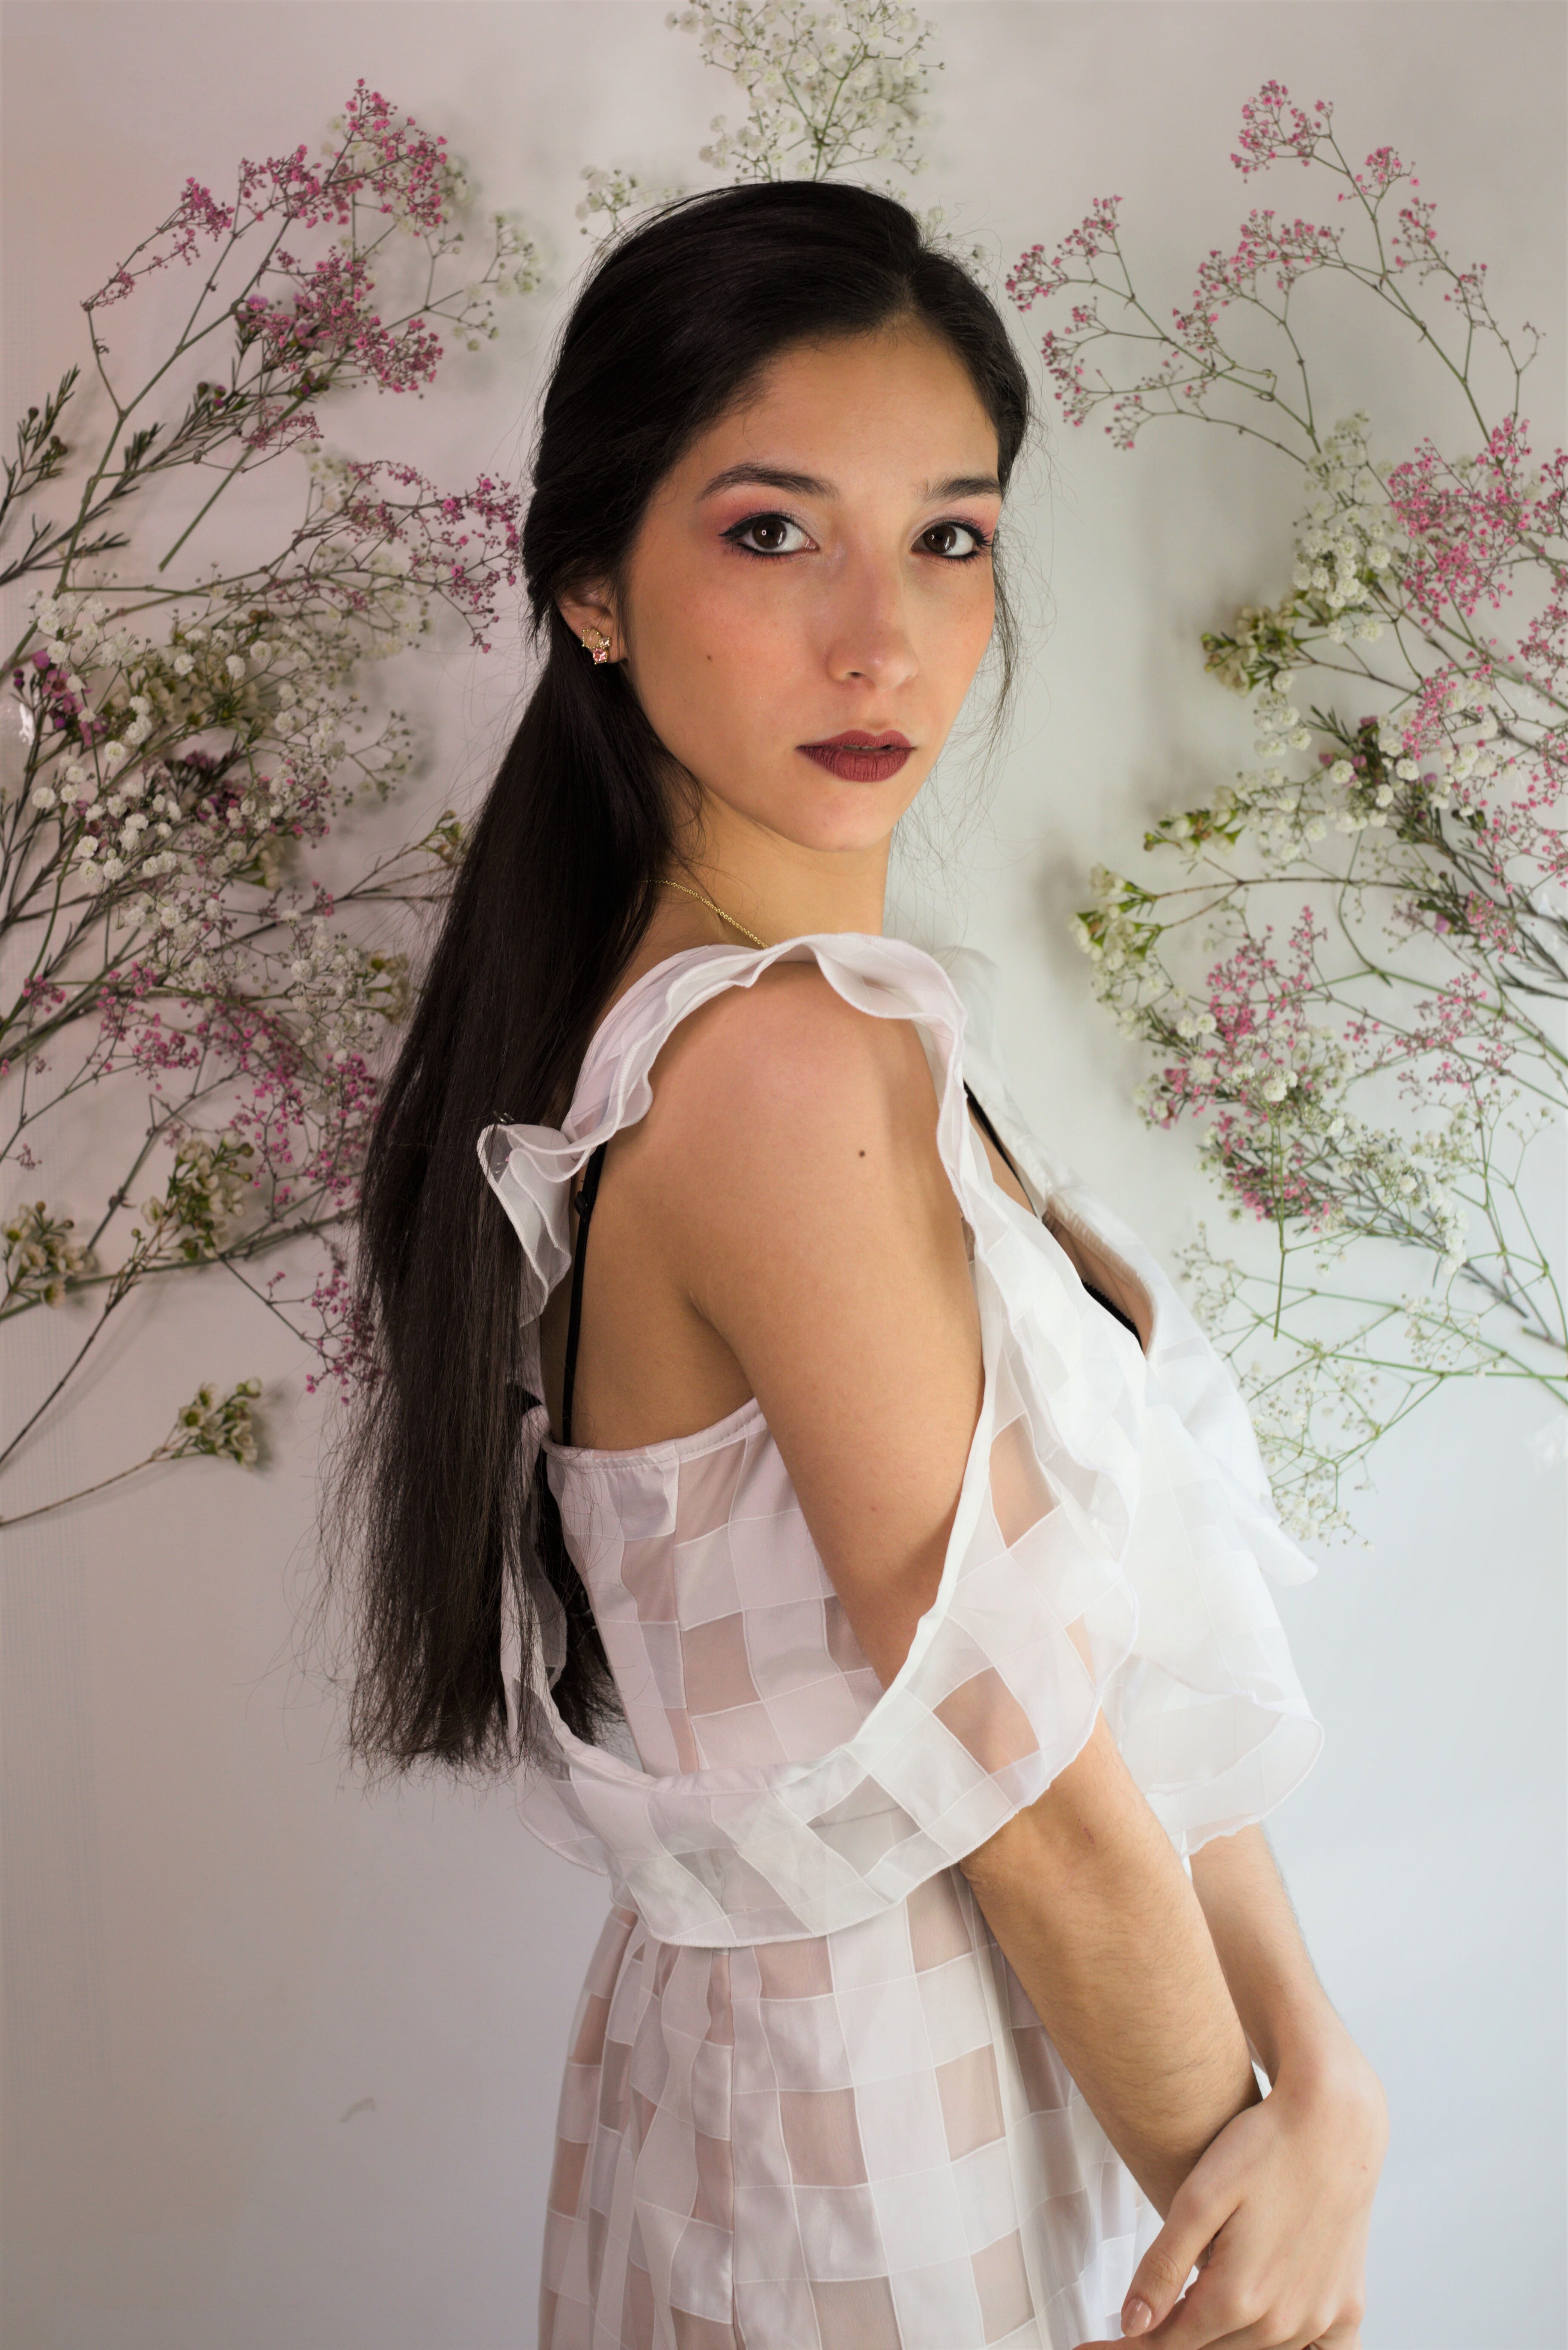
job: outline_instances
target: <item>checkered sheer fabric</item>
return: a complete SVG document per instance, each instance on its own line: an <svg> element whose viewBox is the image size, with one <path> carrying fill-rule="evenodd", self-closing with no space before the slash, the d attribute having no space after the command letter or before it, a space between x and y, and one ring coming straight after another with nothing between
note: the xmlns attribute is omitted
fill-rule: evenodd
<svg viewBox="0 0 1568 2350"><path fill-rule="evenodd" d="M939 1146L971 1233L985 1388L939 1592L895 1680L884 1690L861 1653L812 1540L782 1458L755 1401L695 1437L618 1453L555 1445L539 1408L529 1418L611 1661L627 1722L619 1751L576 1741L535 1679L549 1752L522 1780L522 1815L549 1844L609 1876L615 1903L581 2001L564 2089L547 2223L541 2340L546 2350L918 2350L1005 2343L1048 2350L1108 2333L1152 2215L1067 2076L955 1866L1073 1759L1102 1708L1130 1768L1180 1851L1264 1815L1306 1772L1321 1744L1264 1582L1312 1571L1277 1523L1246 1410L1231 1376L1137 1237L1029 1136L997 1063L986 962L841 933L753 951L700 949L661 962L622 999L593 1038L564 1128L486 1128L479 1156L523 1243L529 1321L569 1267L567 1189L597 1141L647 1112L654 1055L683 1014L779 960L814 957L833 986L870 1015L915 1021L937 1086ZM967 1077L1052 1225L1000 1190L966 1114ZM1073 1253L1137 1323L1143 1347L1085 1292ZM504 1671L516 1704L516 1623L503 1627Z"/></svg>

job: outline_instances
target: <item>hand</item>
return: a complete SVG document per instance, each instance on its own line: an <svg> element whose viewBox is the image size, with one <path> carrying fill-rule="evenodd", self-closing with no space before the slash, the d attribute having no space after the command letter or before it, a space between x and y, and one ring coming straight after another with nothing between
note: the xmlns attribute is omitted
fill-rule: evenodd
<svg viewBox="0 0 1568 2350"><path fill-rule="evenodd" d="M1371 2205L1387 2139L1386 2109L1377 2078L1346 2036L1329 2057L1282 2069L1268 2098L1237 2115L1215 2138L1177 2191L1164 2226L1140 2262L1122 2310L1123 2338L1171 2350L1358 2350L1365 2302L1365 2263ZM1181 2288L1196 2264L1199 2272L1184 2295ZM1115 2350L1111 2344L1094 2343L1079 2350Z"/></svg>

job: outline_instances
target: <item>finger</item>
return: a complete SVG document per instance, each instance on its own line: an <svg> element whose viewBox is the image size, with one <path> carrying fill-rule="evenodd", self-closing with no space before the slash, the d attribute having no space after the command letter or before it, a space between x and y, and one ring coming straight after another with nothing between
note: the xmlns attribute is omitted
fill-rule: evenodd
<svg viewBox="0 0 1568 2350"><path fill-rule="evenodd" d="M1149 2350L1355 2350L1356 2336L1342 2334L1336 2328L1325 2335L1316 2327L1296 2329L1238 2285L1223 2280L1210 2285L1210 2272L1204 2272L1161 2325L1140 2337Z"/></svg>
<svg viewBox="0 0 1568 2350"><path fill-rule="evenodd" d="M1205 2265L1167 2317L1137 2338L1147 2350L1307 2350L1308 2335L1284 2337L1266 2316L1263 2298L1251 2286L1235 2255L1227 2260L1227 2244L1222 2239L1214 2259Z"/></svg>
<svg viewBox="0 0 1568 2350"><path fill-rule="evenodd" d="M1175 2196L1164 2225L1147 2247L1136 2270L1121 2309L1123 2337L1146 2338L1177 2304L1193 2268L1200 2263L1210 2245L1236 2208L1236 2195L1216 2196L1195 2187L1193 2173Z"/></svg>

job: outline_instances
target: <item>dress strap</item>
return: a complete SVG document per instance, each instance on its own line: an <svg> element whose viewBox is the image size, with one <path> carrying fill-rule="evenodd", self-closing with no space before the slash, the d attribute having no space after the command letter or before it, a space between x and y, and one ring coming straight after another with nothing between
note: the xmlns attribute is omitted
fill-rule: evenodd
<svg viewBox="0 0 1568 2350"><path fill-rule="evenodd" d="M581 1298L589 1223L602 1171L608 1139L595 1149L586 1163L581 1186L572 1201L577 1219L573 1254L572 1274L563 1383L561 1443L570 1446L572 1402L580 1330Z"/></svg>

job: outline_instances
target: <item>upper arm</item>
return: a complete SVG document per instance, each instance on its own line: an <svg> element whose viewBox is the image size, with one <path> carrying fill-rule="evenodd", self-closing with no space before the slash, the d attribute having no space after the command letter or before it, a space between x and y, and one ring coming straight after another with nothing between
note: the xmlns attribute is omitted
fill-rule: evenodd
<svg viewBox="0 0 1568 2350"><path fill-rule="evenodd" d="M863 1649L885 1683L893 1677L936 1590L981 1400L982 1375L978 1316L958 1202L936 1148L937 1094L913 1024L864 1014L845 1003L814 965L784 964L689 1016L659 1057L657 1132L646 1168L672 1274L743 1367L790 1475L814 1539Z"/></svg>

